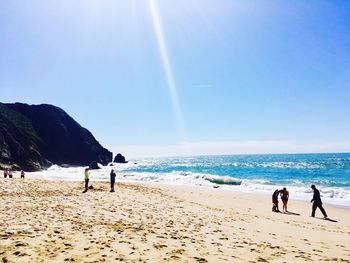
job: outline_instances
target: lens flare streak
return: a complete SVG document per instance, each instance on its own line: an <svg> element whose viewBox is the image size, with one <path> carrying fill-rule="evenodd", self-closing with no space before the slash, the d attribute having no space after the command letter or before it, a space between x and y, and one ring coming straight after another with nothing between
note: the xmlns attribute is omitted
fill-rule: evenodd
<svg viewBox="0 0 350 263"><path fill-rule="evenodd" d="M176 119L178 131L180 136L181 140L185 140L185 127L183 119L180 105L178 97L174 78L173 73L165 40L162 27L156 2L156 0L149 0L152 20L156 36L160 51L160 53L166 78L167 84L171 98Z"/></svg>

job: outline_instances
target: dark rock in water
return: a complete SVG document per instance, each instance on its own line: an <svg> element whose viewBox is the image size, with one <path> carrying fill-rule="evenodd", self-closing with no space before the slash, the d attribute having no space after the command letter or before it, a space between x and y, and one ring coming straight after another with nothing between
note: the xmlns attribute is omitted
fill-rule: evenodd
<svg viewBox="0 0 350 263"><path fill-rule="evenodd" d="M89 165L89 169L95 170L96 169L100 169L100 167L99 167L97 162L95 161L93 162Z"/></svg>
<svg viewBox="0 0 350 263"><path fill-rule="evenodd" d="M121 154L119 153L115 156L114 161L116 163L127 163L127 161L126 161L124 156Z"/></svg>
<svg viewBox="0 0 350 263"><path fill-rule="evenodd" d="M94 161L106 165L112 161L112 153L102 147L99 143L89 131L81 126L64 111L57 107L50 105L30 105L18 103L12 104L6 104L0 103L0 166L4 166L9 164L16 165L22 169L28 171L34 171L46 168L53 164L62 165L62 164L71 165L86 166Z"/></svg>

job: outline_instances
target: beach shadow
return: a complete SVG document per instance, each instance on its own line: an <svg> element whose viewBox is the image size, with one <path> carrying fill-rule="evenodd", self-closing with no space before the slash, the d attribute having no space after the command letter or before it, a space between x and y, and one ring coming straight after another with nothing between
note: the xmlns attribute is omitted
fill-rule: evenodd
<svg viewBox="0 0 350 263"><path fill-rule="evenodd" d="M339 221L335 220L334 220L330 218L326 218L316 217L315 218L322 220L328 221L336 223Z"/></svg>
<svg viewBox="0 0 350 263"><path fill-rule="evenodd" d="M284 212L284 214L291 215L300 216L300 214L298 213L296 213L288 211L289 212Z"/></svg>
<svg viewBox="0 0 350 263"><path fill-rule="evenodd" d="M328 218L325 218L324 220L337 223L338 221Z"/></svg>

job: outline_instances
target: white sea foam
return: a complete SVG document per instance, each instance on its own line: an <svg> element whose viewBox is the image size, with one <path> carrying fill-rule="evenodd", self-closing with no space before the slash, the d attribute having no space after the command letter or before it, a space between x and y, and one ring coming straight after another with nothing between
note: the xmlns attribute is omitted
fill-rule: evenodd
<svg viewBox="0 0 350 263"><path fill-rule="evenodd" d="M324 165L320 164L316 164L304 162L265 162L261 163L253 162L235 162L231 163L225 163L221 165L226 166L238 167L247 168L259 168L257 167L266 168L279 168L298 169L320 169L324 168Z"/></svg>
<svg viewBox="0 0 350 263"><path fill-rule="evenodd" d="M350 189L337 187L321 187L319 188L322 198L323 202L331 204L350 207ZM244 180L241 186L240 185L240 190L244 192L251 192L268 194L272 195L273 192L277 189L282 189L285 185L258 184L249 180ZM287 186L289 192L292 199L303 200L311 200L313 196L313 192L309 185L307 186Z"/></svg>

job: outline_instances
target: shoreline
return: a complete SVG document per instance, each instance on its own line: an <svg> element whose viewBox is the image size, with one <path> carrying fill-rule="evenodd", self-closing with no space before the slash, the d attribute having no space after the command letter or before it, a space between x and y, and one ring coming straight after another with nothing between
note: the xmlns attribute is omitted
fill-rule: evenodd
<svg viewBox="0 0 350 263"><path fill-rule="evenodd" d="M255 195L267 197L271 198L272 192L268 193L264 191L258 191L254 192L237 189L237 186L217 185L195 185L177 184L173 184L169 182L156 182L132 180L118 180L117 178L116 182L137 184L144 185L148 185L157 187L158 186L189 187L218 190L221 191L225 191L250 194ZM52 178L46 177L40 174L40 172L32 172L25 175L29 179L38 179L58 181L71 182L83 182L83 179L79 180L74 178ZM346 209L350 209L350 204L341 204L334 202L328 202L328 200L322 200L324 204L340 208ZM308 199L301 197L295 197L295 195L290 198L290 201L299 201L307 203L312 199L312 193L310 193L310 198ZM109 182L109 179L93 178L90 177L90 182Z"/></svg>
<svg viewBox="0 0 350 263"><path fill-rule="evenodd" d="M232 188L224 188L220 186L216 187L204 185L189 185L175 184L160 182L151 182L129 181L125 180L125 181L120 180L115 182L117 183L125 184L133 184L143 186L154 187L163 189L176 188L183 189L187 189L187 191L195 190L200 191L200 190L207 191L227 193L228 195L231 193L254 196L255 198L260 197L270 200L271 204L271 195L263 192L254 192L244 191ZM41 175L36 175L31 178L27 177L24 179L35 180L44 180L61 182L84 183L83 180L71 179L64 179L46 178ZM350 212L350 205L341 205L327 202L323 202L323 206L324 205ZM308 201L300 198L289 198L289 203L294 202L310 206L310 212L312 204ZM90 186L92 182L101 183L106 183L106 185L109 185L109 179L90 179ZM281 209L282 202L279 197L279 206ZM312 198L312 194L310 194L310 201ZM21 180L19 177L15 179Z"/></svg>

